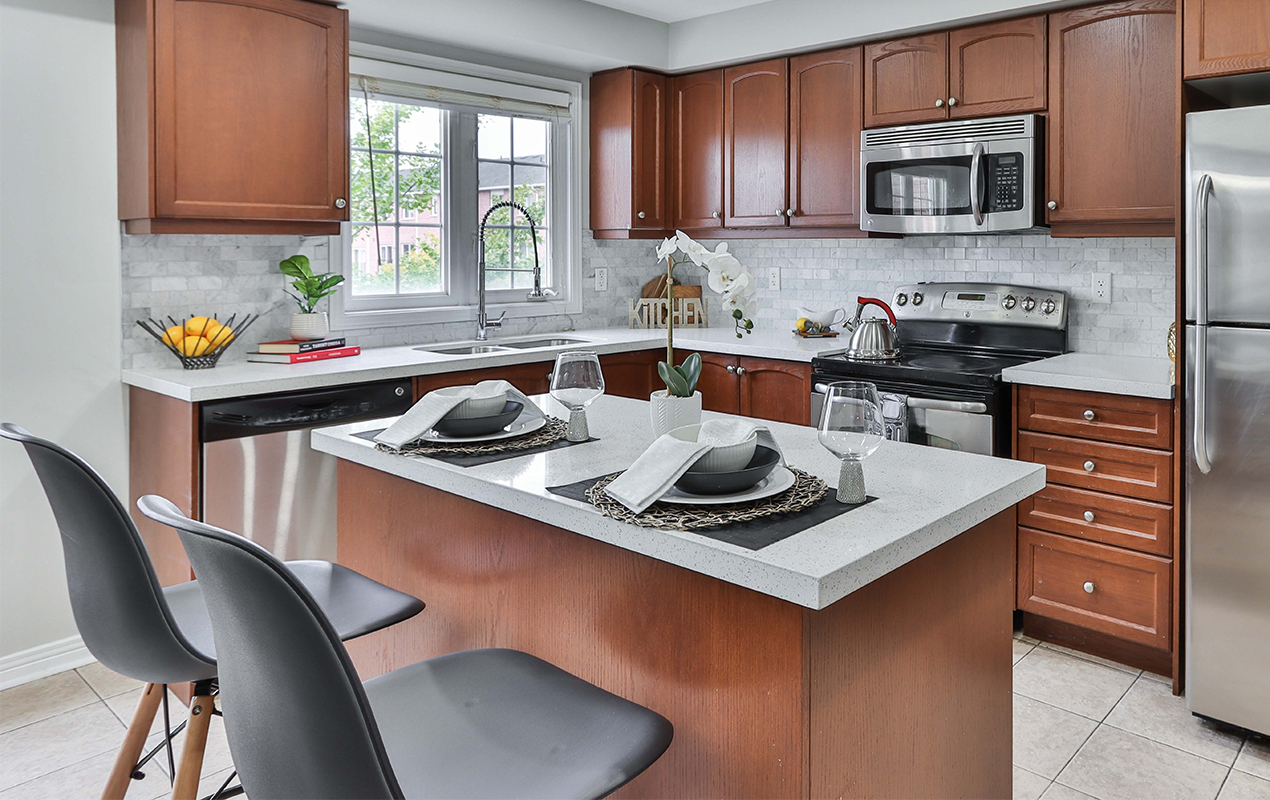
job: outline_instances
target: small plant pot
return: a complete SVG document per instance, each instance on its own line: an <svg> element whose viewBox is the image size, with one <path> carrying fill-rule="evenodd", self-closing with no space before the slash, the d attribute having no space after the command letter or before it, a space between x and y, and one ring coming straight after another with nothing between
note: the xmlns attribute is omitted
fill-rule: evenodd
<svg viewBox="0 0 1270 800"><path fill-rule="evenodd" d="M329 332L329 323L327 313L323 312L292 314L289 331L290 335L295 340L312 340L321 339L327 336Z"/></svg>
<svg viewBox="0 0 1270 800"><path fill-rule="evenodd" d="M690 397L670 396L667 390L659 390L650 394L650 414L654 436L658 437L676 428L700 423L702 412L702 394L698 390Z"/></svg>

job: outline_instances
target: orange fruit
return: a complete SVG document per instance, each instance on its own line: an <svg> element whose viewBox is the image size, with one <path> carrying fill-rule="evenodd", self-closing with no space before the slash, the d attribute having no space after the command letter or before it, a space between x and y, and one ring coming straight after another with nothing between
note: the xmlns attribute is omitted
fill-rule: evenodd
<svg viewBox="0 0 1270 800"><path fill-rule="evenodd" d="M178 325L167 328L162 338L164 343L174 347L178 347L185 336L185 331L182 326Z"/></svg>
<svg viewBox="0 0 1270 800"><path fill-rule="evenodd" d="M218 347L226 345L232 341L235 335L233 329L225 325L213 322L208 327L203 336L210 344L213 347Z"/></svg>
<svg viewBox="0 0 1270 800"><path fill-rule="evenodd" d="M187 335L194 336L202 336L206 330L210 330L212 326L218 324L216 321L205 316L195 316L186 321L185 326L185 331Z"/></svg>
<svg viewBox="0 0 1270 800"><path fill-rule="evenodd" d="M210 347L210 343L205 339L199 336L188 336L179 343L177 348L184 356L189 357L197 356L205 354Z"/></svg>

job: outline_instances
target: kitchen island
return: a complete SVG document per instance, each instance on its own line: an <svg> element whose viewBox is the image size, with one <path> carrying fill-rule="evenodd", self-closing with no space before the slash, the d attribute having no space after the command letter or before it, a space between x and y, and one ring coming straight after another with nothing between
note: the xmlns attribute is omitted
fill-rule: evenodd
<svg viewBox="0 0 1270 800"><path fill-rule="evenodd" d="M312 446L339 457L339 561L427 601L428 612L349 646L363 678L458 649L497 646L526 650L666 716L676 725L675 740L663 758L618 793L624 797L1004 797L1011 793L1011 634L1014 504L1044 487L1043 466L887 442L865 464L871 502L756 551L698 534L641 528L605 517L588 504L548 490L623 470L651 443L647 402L603 396L588 410L592 442L470 467L381 452L357 434L385 426L383 420L316 431ZM809 427L770 423L789 463L834 484L839 466ZM564 414L550 398L537 398L548 413Z"/></svg>

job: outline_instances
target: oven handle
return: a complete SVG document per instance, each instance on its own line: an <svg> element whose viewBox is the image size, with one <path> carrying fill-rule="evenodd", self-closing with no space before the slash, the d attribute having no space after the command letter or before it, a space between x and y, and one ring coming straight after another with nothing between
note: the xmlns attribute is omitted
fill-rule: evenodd
<svg viewBox="0 0 1270 800"><path fill-rule="evenodd" d="M970 178L971 187L970 196L972 212L976 225L982 226L984 222L984 216L979 195L979 189L982 167L982 160L985 150L983 142L975 142L971 163Z"/></svg>
<svg viewBox="0 0 1270 800"><path fill-rule="evenodd" d="M956 401L928 398L922 398L910 396L906 399L908 407L932 410L939 410L975 414L985 414L989 412L986 403L973 401ZM816 383L813 390L818 394L827 394L828 384L822 383Z"/></svg>

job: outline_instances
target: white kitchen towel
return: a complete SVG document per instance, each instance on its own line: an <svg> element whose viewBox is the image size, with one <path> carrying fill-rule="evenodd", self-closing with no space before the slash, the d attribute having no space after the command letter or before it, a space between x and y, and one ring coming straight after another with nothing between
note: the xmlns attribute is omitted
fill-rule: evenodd
<svg viewBox="0 0 1270 800"><path fill-rule="evenodd" d="M757 443L778 451L784 464L783 455L769 429L764 425L740 419L707 420L701 425L696 442L680 440L668 433L661 436L625 471L605 488L605 493L636 513L640 513L666 493L683 474L705 453L714 447L740 443L753 434L757 434Z"/></svg>
<svg viewBox="0 0 1270 800"><path fill-rule="evenodd" d="M505 380L486 380L453 394L442 395L435 391L428 393L386 429L375 437L375 442L397 449L411 443L431 430L438 422L463 401L470 398L490 398L500 394L523 403L525 407L524 413L540 417L545 415L529 398Z"/></svg>

